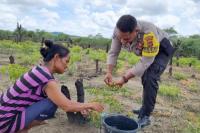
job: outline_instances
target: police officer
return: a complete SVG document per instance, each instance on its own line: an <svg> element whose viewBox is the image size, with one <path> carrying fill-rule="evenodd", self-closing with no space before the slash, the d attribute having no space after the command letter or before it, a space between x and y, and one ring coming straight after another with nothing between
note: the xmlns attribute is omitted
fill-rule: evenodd
<svg viewBox="0 0 200 133"><path fill-rule="evenodd" d="M143 90L143 99L141 108L138 110L133 110L133 113L138 114L138 122L141 127L147 126L151 123L150 118L150 114L153 110L155 105L157 93L159 87L158 82L160 76L164 71L169 61L173 54L174 49L170 42L166 33L157 27L153 24L145 21L137 21L134 16L128 15L123 15L118 20L114 31L112 39L111 48L108 54L107 65L107 73L104 80L107 85L113 85L121 86L129 81L128 80L136 76L140 76L142 80ZM118 56L120 52L121 48L124 48L130 52L134 52L137 56L141 56L140 61L133 66L133 67L126 71L126 72L119 80L115 81L112 80L112 72L113 68L116 64Z"/></svg>

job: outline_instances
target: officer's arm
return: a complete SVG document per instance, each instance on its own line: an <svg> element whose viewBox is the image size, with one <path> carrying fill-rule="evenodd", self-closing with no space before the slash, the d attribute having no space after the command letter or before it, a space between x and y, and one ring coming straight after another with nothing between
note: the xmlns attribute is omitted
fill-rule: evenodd
<svg viewBox="0 0 200 133"><path fill-rule="evenodd" d="M118 56L120 52L121 48L121 44L117 37L114 35L113 36L111 46L111 47L108 53L107 64L107 73L112 73L113 67L116 65Z"/></svg>
<svg viewBox="0 0 200 133"><path fill-rule="evenodd" d="M147 70L149 66L153 63L155 57L147 57L143 56L137 64L136 64L130 69L126 72L125 76L128 80L129 79L135 76L141 77L145 71L146 70Z"/></svg>
<svg viewBox="0 0 200 133"><path fill-rule="evenodd" d="M136 76L141 77L145 71L153 62L155 57L142 57L139 62L130 69L128 70L124 76L124 77L127 81L132 78Z"/></svg>
<svg viewBox="0 0 200 133"><path fill-rule="evenodd" d="M140 61L135 65L134 65L132 69L129 69L126 73L124 77L124 79L128 80L133 77L136 76L141 77L143 74L153 62L155 58L156 54L157 55L159 51L159 45L160 45L156 36L153 32L149 32L151 33L147 33L144 35L143 42L144 43L143 46L142 57Z"/></svg>

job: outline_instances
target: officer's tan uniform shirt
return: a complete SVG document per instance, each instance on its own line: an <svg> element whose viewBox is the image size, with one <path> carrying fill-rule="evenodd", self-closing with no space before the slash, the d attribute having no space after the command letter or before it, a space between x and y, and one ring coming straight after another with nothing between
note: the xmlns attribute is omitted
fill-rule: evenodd
<svg viewBox="0 0 200 133"><path fill-rule="evenodd" d="M135 45L137 40L134 40L132 44L130 45L122 45L121 41L118 38L116 33L117 31L116 27L113 34L113 36L111 46L111 48L108 54L107 63L108 64L116 65L117 59L119 54L121 50L122 47L130 52L134 52L137 56L137 50L136 52ZM167 33L163 31L151 23L143 21L139 21L138 20L137 25L140 30L140 32L142 32L145 34L152 32L154 34L156 39L157 39L158 43L164 38L168 38L168 37ZM129 72L136 76L137 76L141 77L146 69L152 64L156 55L152 56L147 56L141 55L141 58L139 62L132 67L133 68L129 70Z"/></svg>

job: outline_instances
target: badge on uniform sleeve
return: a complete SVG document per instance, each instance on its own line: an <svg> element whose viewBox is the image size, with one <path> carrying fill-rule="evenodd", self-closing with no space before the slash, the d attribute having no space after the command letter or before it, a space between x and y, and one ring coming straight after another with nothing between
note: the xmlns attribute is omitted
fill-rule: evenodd
<svg viewBox="0 0 200 133"><path fill-rule="evenodd" d="M143 45L142 56L150 57L155 56L158 54L159 50L160 43L158 41L154 33L153 32L149 32L151 33L144 34L143 39Z"/></svg>

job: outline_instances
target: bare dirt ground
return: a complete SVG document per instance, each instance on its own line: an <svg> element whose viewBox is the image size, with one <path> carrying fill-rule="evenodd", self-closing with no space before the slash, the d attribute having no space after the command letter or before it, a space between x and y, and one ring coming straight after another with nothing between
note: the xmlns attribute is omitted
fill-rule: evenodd
<svg viewBox="0 0 200 133"><path fill-rule="evenodd" d="M200 110L200 74L193 70L189 68L180 68L174 67L174 71L191 75L191 73L195 73L196 78L192 78L190 77L185 80L176 80L173 78L169 78L167 71L163 74L161 79L161 83L166 84L174 84L180 87L181 91L180 96L175 100L170 99L170 98L158 95L157 99L157 103L154 111L151 118L153 124L139 131L139 133L177 133L188 132L183 130L185 128L190 124L189 120L195 122L199 116ZM68 122L65 112L59 109L58 110L54 119L47 120L47 124L32 128L29 132L32 133L100 133L100 128L97 128L91 124L87 124L81 125L73 124ZM96 77L93 77L95 72L94 68L95 68L94 63L90 62L84 62L84 61L77 66L80 67L74 76L70 76L66 73L61 76L57 75L56 76L60 82L60 84L66 84L70 89L71 95L73 100L76 100L76 95L74 83L76 79L80 77L80 75L85 77L84 82L84 86L91 87L95 87L100 88L105 86L103 81L105 72L105 66L106 65L102 66L103 72ZM129 112L134 108L138 109L141 105L142 87L141 83L140 78L135 78L128 82L125 86L130 90L132 95L129 97L119 97L119 100L123 105L125 112ZM0 76L0 90L4 92L11 83L7 77ZM194 92L190 91L187 85L192 82L196 82L198 90ZM6 56L0 55L0 66L6 64L7 64ZM92 97L88 94L86 89L86 101L90 101ZM136 120L137 116L132 115ZM200 131L196 130L195 133L199 133ZM119 78L119 73L115 76Z"/></svg>

